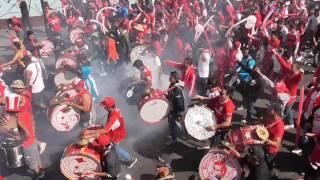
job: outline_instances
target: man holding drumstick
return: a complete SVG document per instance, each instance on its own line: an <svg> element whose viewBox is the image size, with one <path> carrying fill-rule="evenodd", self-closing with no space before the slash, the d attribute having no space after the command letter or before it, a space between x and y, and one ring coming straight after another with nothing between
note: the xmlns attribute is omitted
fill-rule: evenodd
<svg viewBox="0 0 320 180"><path fill-rule="evenodd" d="M230 89L222 89L219 96L215 98L209 100L207 104L207 107L213 111L215 115L217 120L216 125L211 126L207 127L208 132L209 131L217 131L217 132L214 137L212 142L212 146L216 146L219 145L226 132L226 130L230 128L231 127L232 117L235 110L235 106L233 102L230 97L232 92Z"/></svg>
<svg viewBox="0 0 320 180"><path fill-rule="evenodd" d="M123 160L128 168L131 168L137 162L137 158L133 158L128 152L121 147L120 147L119 143L124 139L126 135L125 124L124 120L120 111L115 105L115 100L111 97L105 97L101 103L100 102L101 107L102 105L107 112L108 110L108 116L106 124L104 128L93 130L86 130L80 135L83 136L79 139L88 139L97 137L100 135L109 135L112 142L117 153L121 160Z"/></svg>

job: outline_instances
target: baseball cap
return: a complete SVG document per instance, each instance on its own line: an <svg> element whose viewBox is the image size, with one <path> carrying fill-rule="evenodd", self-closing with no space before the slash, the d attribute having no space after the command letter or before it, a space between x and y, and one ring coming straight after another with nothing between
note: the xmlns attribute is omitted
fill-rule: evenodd
<svg viewBox="0 0 320 180"><path fill-rule="evenodd" d="M111 97L106 97L101 101L100 105L107 107L111 107L115 105L115 100Z"/></svg>

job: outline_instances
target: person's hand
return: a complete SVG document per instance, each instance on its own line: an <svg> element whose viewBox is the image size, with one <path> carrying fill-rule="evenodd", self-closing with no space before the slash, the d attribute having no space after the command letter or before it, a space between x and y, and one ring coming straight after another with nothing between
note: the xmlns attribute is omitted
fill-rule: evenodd
<svg viewBox="0 0 320 180"><path fill-rule="evenodd" d="M262 74L259 68L257 67L255 67L254 70L254 72L260 75Z"/></svg>
<svg viewBox="0 0 320 180"><path fill-rule="evenodd" d="M213 125L211 126L206 127L206 130L209 131L215 131L216 129L217 128Z"/></svg>
<svg viewBox="0 0 320 180"><path fill-rule="evenodd" d="M300 68L299 71L301 74L304 74L304 69Z"/></svg>
<svg viewBox="0 0 320 180"><path fill-rule="evenodd" d="M95 175L94 171L90 170L86 170L82 173L81 177L84 178L84 177L93 178L95 177Z"/></svg>
<svg viewBox="0 0 320 180"><path fill-rule="evenodd" d="M277 50L276 49L272 49L273 54L278 54Z"/></svg>
<svg viewBox="0 0 320 180"><path fill-rule="evenodd" d="M305 135L309 137L314 137L316 135L313 133L306 133Z"/></svg>

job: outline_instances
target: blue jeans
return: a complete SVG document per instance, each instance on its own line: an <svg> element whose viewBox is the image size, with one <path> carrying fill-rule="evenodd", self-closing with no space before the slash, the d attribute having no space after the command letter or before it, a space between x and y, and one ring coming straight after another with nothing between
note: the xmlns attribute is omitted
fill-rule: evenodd
<svg viewBox="0 0 320 180"><path fill-rule="evenodd" d="M116 152L120 159L121 160L126 162L130 162L134 161L134 158L124 149L118 144L114 144L114 147Z"/></svg>
<svg viewBox="0 0 320 180"><path fill-rule="evenodd" d="M284 110L283 120L284 119L287 123L288 121L289 125L294 125L294 119L292 113L292 108L294 104L293 102L290 106L286 106Z"/></svg>

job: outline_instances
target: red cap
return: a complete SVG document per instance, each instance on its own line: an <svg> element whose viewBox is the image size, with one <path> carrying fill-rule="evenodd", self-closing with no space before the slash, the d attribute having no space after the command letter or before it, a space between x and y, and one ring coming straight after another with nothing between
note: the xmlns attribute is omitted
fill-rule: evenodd
<svg viewBox="0 0 320 180"><path fill-rule="evenodd" d="M102 100L100 104L103 106L107 107L111 107L115 105L115 100L111 97L105 97L103 100L103 102Z"/></svg>
<svg viewBox="0 0 320 180"><path fill-rule="evenodd" d="M234 44L235 48L239 48L241 44L239 41L236 41Z"/></svg>
<svg viewBox="0 0 320 180"><path fill-rule="evenodd" d="M92 145L97 146L106 146L110 144L110 137L107 135L99 135L95 141L93 141Z"/></svg>
<svg viewBox="0 0 320 180"><path fill-rule="evenodd" d="M80 81L76 83L74 81L72 84L74 88L84 88L85 82L82 80L80 80Z"/></svg>

